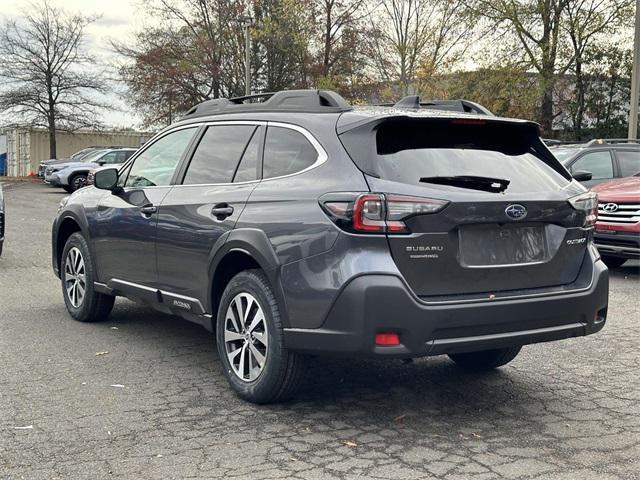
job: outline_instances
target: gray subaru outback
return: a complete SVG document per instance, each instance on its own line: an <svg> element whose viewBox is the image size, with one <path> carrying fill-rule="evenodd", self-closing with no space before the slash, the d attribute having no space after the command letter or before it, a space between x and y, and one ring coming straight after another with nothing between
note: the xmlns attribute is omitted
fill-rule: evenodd
<svg viewBox="0 0 640 480"><path fill-rule="evenodd" d="M280 401L292 395L303 374L303 360L308 354L400 358L445 354L460 367L478 371L500 367L515 358L523 345L593 334L605 326L608 297L608 272L592 242L598 200L575 180L542 143L536 123L495 117L479 105L467 101L425 102L410 96L394 106L354 108L332 91L306 90L204 102L152 139L121 167L97 171L94 185L80 190L63 200L53 224L53 268L61 280L63 299L72 318L86 322L106 319L117 296L124 296L198 323L215 334L221 367L232 388L245 400L260 403Z"/></svg>

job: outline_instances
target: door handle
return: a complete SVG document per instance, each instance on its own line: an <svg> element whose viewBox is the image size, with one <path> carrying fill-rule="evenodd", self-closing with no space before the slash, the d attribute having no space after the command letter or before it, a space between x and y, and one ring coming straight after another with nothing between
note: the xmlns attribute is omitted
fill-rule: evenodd
<svg viewBox="0 0 640 480"><path fill-rule="evenodd" d="M211 214L221 221L233 214L234 208L226 203L224 204L219 204L213 207L211 211Z"/></svg>
<svg viewBox="0 0 640 480"><path fill-rule="evenodd" d="M140 208L140 210L143 215L148 216L149 216L157 212L157 207L153 205L146 205Z"/></svg>

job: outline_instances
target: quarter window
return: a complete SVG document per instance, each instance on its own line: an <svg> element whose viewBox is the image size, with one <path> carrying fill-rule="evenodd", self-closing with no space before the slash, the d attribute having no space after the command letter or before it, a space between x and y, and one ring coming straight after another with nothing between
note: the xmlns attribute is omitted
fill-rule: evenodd
<svg viewBox="0 0 640 480"><path fill-rule="evenodd" d="M640 172L640 151L621 151L619 150L615 152L618 159L618 163L620 170L620 175L623 177L632 176Z"/></svg>
<svg viewBox="0 0 640 480"><path fill-rule="evenodd" d="M261 127L255 131L243 155L240 163L233 179L234 183L256 180L258 177L258 170L260 147L260 143L263 137Z"/></svg>
<svg viewBox="0 0 640 480"><path fill-rule="evenodd" d="M269 178L287 175L301 171L309 167L315 163L318 157L318 153L313 146L302 133L288 128L278 127L269 127L267 132L264 151L263 174L263 178Z"/></svg>
<svg viewBox="0 0 640 480"><path fill-rule="evenodd" d="M187 170L183 184L207 184L230 183L243 153L256 127L251 125L222 125L208 127L198 145Z"/></svg>
<svg viewBox="0 0 640 480"><path fill-rule="evenodd" d="M584 155L574 163L572 165L570 169L572 173L583 171L591 172L593 175L592 180L613 178L613 169L611 156L609 151L599 151L597 152L588 153Z"/></svg>
<svg viewBox="0 0 640 480"><path fill-rule="evenodd" d="M196 127L175 131L164 136L157 140L140 154L134 161L130 169L125 185L127 187L136 187L165 186L169 185L173 176L175 170L184 152L195 133Z"/></svg>

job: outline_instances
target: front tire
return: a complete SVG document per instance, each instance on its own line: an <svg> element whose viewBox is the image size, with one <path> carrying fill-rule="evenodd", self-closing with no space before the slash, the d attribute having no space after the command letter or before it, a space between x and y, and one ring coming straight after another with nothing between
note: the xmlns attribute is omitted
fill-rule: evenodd
<svg viewBox="0 0 640 480"><path fill-rule="evenodd" d="M606 264L608 268L612 269L617 268L623 265L627 260L626 258L617 257L602 255L602 261Z"/></svg>
<svg viewBox="0 0 640 480"><path fill-rule="evenodd" d="M449 358L455 362L459 366L468 370L477 371L483 371L492 370L507 364L515 358L521 350L520 346L506 348L489 350L474 352L454 354L448 354Z"/></svg>
<svg viewBox="0 0 640 480"><path fill-rule="evenodd" d="M66 188L64 189L71 193L85 186L86 184L87 174L76 174L69 179L69 184L68 189Z"/></svg>
<svg viewBox="0 0 640 480"><path fill-rule="evenodd" d="M243 399L254 403L263 404L283 401L289 398L295 393L302 375L302 357L284 348L284 334L277 301L267 278L261 270L246 270L233 277L223 292L219 305L216 326L216 337L218 353L224 374L234 391Z"/></svg>
<svg viewBox="0 0 640 480"><path fill-rule="evenodd" d="M92 322L101 321L107 318L113 308L115 297L96 292L94 288L94 282L96 278L92 260L88 245L81 233L76 232L69 237L63 251L61 259L60 272L63 295L65 304L70 315L75 319L82 322Z"/></svg>

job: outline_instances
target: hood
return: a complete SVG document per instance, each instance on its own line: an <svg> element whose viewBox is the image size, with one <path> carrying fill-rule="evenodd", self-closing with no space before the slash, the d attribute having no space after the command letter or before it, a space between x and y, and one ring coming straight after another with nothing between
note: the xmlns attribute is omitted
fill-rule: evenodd
<svg viewBox="0 0 640 480"><path fill-rule="evenodd" d="M612 199L615 197L630 199L636 198L640 200L640 176L632 176L614 180L599 184L593 187L591 190L598 193L599 198L604 199Z"/></svg>
<svg viewBox="0 0 640 480"><path fill-rule="evenodd" d="M71 168L79 167L83 167L92 168L99 164L91 162L65 162L58 164L52 166L54 166L59 170L66 168L73 167Z"/></svg>

